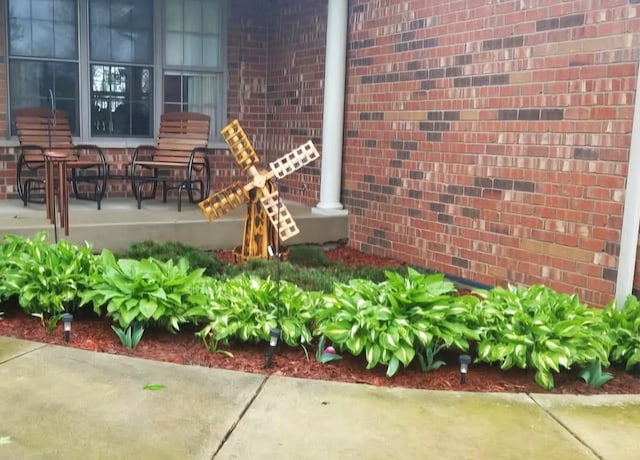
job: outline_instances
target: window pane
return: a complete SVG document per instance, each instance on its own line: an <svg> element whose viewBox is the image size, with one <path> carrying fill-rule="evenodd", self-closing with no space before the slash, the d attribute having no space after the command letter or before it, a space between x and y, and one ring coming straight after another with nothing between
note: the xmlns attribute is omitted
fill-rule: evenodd
<svg viewBox="0 0 640 460"><path fill-rule="evenodd" d="M9 41L10 42L9 53L13 55L31 56L31 21L28 19L18 19L12 18L10 22Z"/></svg>
<svg viewBox="0 0 640 460"><path fill-rule="evenodd" d="M203 21L206 33L215 34L219 34L220 32L219 28L221 12L220 3L217 1L210 1L204 3L203 8Z"/></svg>
<svg viewBox="0 0 640 460"><path fill-rule="evenodd" d="M9 17L14 18L31 18L31 10L29 1L19 0L11 0L9 3Z"/></svg>
<svg viewBox="0 0 640 460"><path fill-rule="evenodd" d="M174 33L168 33L166 39L165 56L165 60L168 65L182 65L183 62L182 57L183 53L182 40L182 34Z"/></svg>
<svg viewBox="0 0 640 460"><path fill-rule="evenodd" d="M202 31L202 2L199 0L186 0L184 4L184 30L190 32L197 33Z"/></svg>
<svg viewBox="0 0 640 460"><path fill-rule="evenodd" d="M205 36L203 39L203 65L213 67L219 65L219 41L217 37Z"/></svg>
<svg viewBox="0 0 640 460"><path fill-rule="evenodd" d="M165 103L181 103L182 99L182 92L181 77L176 75L164 75L164 97Z"/></svg>
<svg viewBox="0 0 640 460"><path fill-rule="evenodd" d="M169 0L165 2L165 23L167 31L183 31L183 23L182 6L181 2L173 0L174 1Z"/></svg>
<svg viewBox="0 0 640 460"><path fill-rule="evenodd" d="M75 0L31 0L31 2L24 0L9 0L9 54L16 56L53 57L73 59L77 57L77 42L76 5Z"/></svg>
<svg viewBox="0 0 640 460"><path fill-rule="evenodd" d="M32 56L54 56L54 39L53 22L35 20L33 21L32 36Z"/></svg>
<svg viewBox="0 0 640 460"><path fill-rule="evenodd" d="M110 58L110 54L111 44L110 46L111 37L109 28L96 26L92 30L90 37L92 59L108 61Z"/></svg>
<svg viewBox="0 0 640 460"><path fill-rule="evenodd" d="M221 94L219 85L220 81L216 75L184 75L168 74L164 76L164 112L183 111L189 111L201 113L209 115L211 119L212 132L216 132L219 128L217 122L217 110Z"/></svg>
<svg viewBox="0 0 640 460"><path fill-rule="evenodd" d="M40 61L10 60L9 70L10 86L10 103L12 112L17 108L39 106L50 106L49 89L54 95L56 107L68 112L73 133L77 135L79 131L78 116L78 66L74 63L56 63Z"/></svg>
<svg viewBox="0 0 640 460"><path fill-rule="evenodd" d="M149 64L153 63L153 0L90 0L89 8L90 20L90 56L92 60L107 60L113 62L119 62Z"/></svg>
<svg viewBox="0 0 640 460"><path fill-rule="evenodd" d="M31 0L31 11L33 19L39 19L46 20L52 23L53 19L53 0Z"/></svg>
<svg viewBox="0 0 640 460"><path fill-rule="evenodd" d="M55 47L54 55L58 58L65 58L75 56L76 41L75 26L71 24L59 23L55 25L54 41L55 39Z"/></svg>
<svg viewBox="0 0 640 460"><path fill-rule="evenodd" d="M189 34L185 34L184 39L184 65L201 66L203 61L202 56L202 40L201 36L197 35Z"/></svg>
<svg viewBox="0 0 640 460"><path fill-rule="evenodd" d="M133 53L131 35L125 31L115 29L111 29L111 55L109 60L123 62L133 62Z"/></svg>
<svg viewBox="0 0 640 460"><path fill-rule="evenodd" d="M152 69L136 67L100 65L91 65L91 72L91 129L93 135L116 136L152 136Z"/></svg>

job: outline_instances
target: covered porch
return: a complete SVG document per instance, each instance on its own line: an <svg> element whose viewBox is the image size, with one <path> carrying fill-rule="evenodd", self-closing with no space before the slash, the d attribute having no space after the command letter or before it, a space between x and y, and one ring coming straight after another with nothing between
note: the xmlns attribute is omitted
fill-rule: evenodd
<svg viewBox="0 0 640 460"><path fill-rule="evenodd" d="M57 228L58 238L65 238L79 245L86 241L91 242L98 251L105 248L115 251L126 250L132 243L150 239L158 241L177 241L206 249L230 249L241 244L246 207L242 206L213 222L208 222L196 204L184 204L181 212L177 212L176 203L171 201L164 203L159 200L144 201L140 210L136 209L136 201L132 199L109 199L103 200L102 210L97 210L95 202L70 199L69 220L69 237L64 237L64 230ZM285 200L286 205L300 229L300 233L287 241L286 245L331 243L349 239L349 216L313 213L312 208L303 204ZM24 207L21 200L0 200L0 237L6 234L30 236L40 231L48 232L53 242L54 236L54 226L46 219L45 205L30 203L28 207Z"/></svg>

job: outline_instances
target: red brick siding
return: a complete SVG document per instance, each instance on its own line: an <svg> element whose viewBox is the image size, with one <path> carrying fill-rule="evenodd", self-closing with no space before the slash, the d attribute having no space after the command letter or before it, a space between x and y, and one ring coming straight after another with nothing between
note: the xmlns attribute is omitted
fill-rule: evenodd
<svg viewBox="0 0 640 460"><path fill-rule="evenodd" d="M315 1L281 0L273 11L268 30L269 37L267 99L267 150L269 161L273 161L279 156L288 152L309 140L313 141L317 148L321 151L324 67L326 35L327 0ZM285 197L314 206L318 201L321 158L282 181L282 191Z"/></svg>
<svg viewBox="0 0 640 460"><path fill-rule="evenodd" d="M638 57L640 24L638 7L625 0L599 1L534 1L434 0L412 11L404 0L353 0L350 7L345 163L343 201L354 216L351 234L352 244L363 250L399 258L491 286L508 282L527 284L544 283L563 292L578 292L584 301L604 305L614 294Z"/></svg>

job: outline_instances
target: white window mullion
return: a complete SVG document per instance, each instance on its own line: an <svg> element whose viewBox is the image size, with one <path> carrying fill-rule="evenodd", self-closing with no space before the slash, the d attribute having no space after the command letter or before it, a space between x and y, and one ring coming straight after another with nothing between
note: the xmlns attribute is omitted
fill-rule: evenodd
<svg viewBox="0 0 640 460"><path fill-rule="evenodd" d="M90 90L89 67L89 29L88 0L78 0L78 30L79 42L78 46L79 60L79 117L80 137L83 141L87 141L91 136L90 121L91 117L90 106Z"/></svg>

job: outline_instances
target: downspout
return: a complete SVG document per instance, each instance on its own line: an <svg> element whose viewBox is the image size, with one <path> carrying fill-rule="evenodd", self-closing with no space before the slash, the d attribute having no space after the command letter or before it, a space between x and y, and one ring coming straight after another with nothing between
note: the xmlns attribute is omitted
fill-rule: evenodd
<svg viewBox="0 0 640 460"><path fill-rule="evenodd" d="M621 234L620 253L618 260L618 266L615 297L618 309L622 308L625 300L632 292L635 273L636 260L640 222L640 66L636 78L636 87L633 119L626 186L622 228Z"/></svg>

